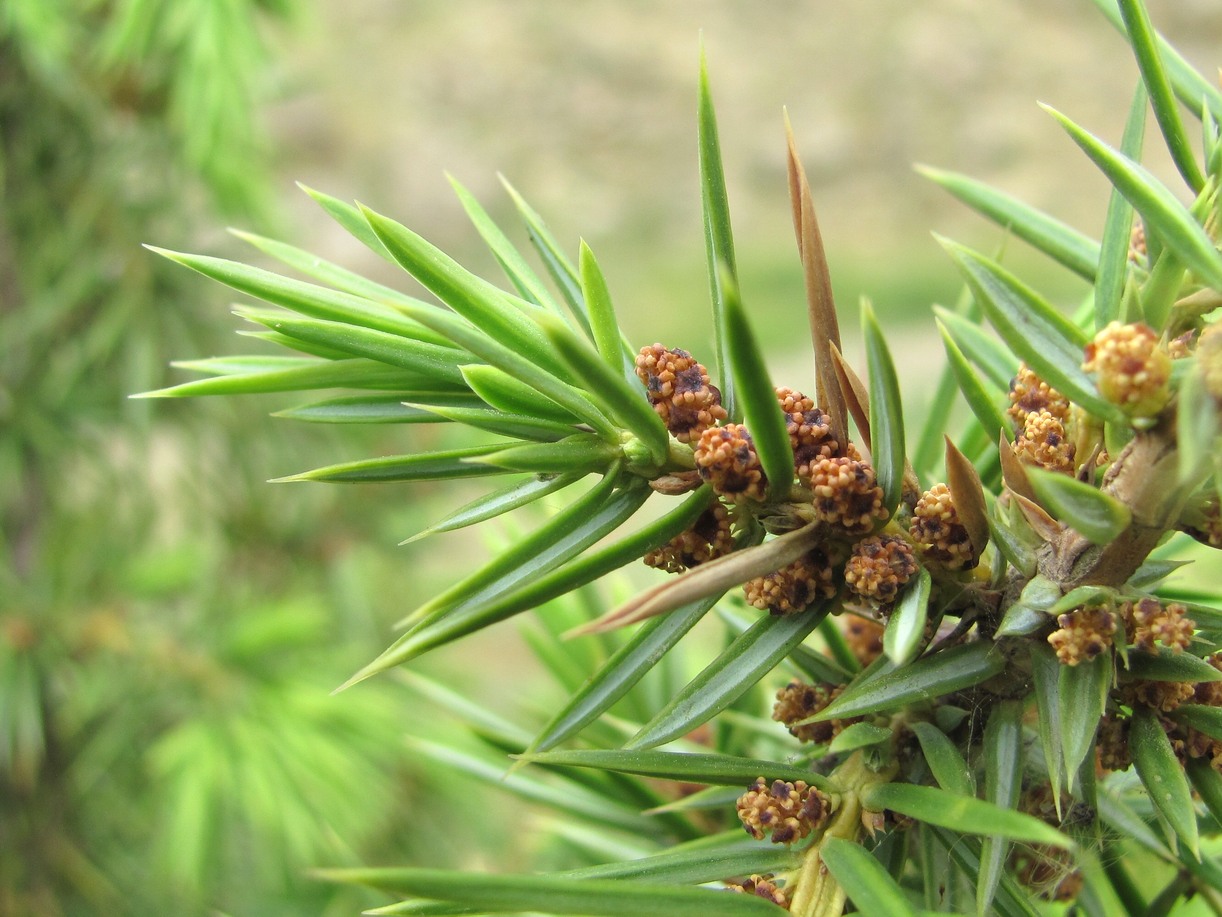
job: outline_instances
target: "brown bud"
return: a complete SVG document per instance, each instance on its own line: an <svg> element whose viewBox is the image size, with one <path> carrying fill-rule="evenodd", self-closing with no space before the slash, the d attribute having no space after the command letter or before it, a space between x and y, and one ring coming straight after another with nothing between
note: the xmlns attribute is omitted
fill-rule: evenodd
<svg viewBox="0 0 1222 917"><path fill-rule="evenodd" d="M737 811L746 831L754 838L761 839L770 834L773 842L789 844L804 838L824 824L830 813L830 800L822 792L800 780L793 782L775 780L770 785L764 777L760 777L737 802Z"/></svg>
<svg viewBox="0 0 1222 917"><path fill-rule="evenodd" d="M636 358L636 374L645 386L651 402L671 434L681 442L689 442L698 437L704 430L725 419L727 415L721 404L720 390L711 385L706 368L684 350L666 348L656 343L642 349Z"/></svg>
<svg viewBox="0 0 1222 917"><path fill-rule="evenodd" d="M1132 416L1152 416L1162 409L1170 395L1171 358L1158 345L1158 334L1145 324L1112 322L1098 332L1093 340L1085 347L1083 371L1096 373L1099 394Z"/></svg>
<svg viewBox="0 0 1222 917"><path fill-rule="evenodd" d="M1068 439L1064 422L1045 409L1026 415L1023 428L1016 438L1013 447L1015 454L1030 464L1053 471L1072 474L1074 470L1075 445Z"/></svg>
<svg viewBox="0 0 1222 917"><path fill-rule="evenodd" d="M1038 375L1025 364L1021 364L1017 373L1011 382L1009 397L1011 403L1006 412L1016 423L1020 429L1024 426L1028 415L1044 409L1063 422L1068 419L1070 411L1070 403L1067 398L1044 382Z"/></svg>
<svg viewBox="0 0 1222 917"><path fill-rule="evenodd" d="M890 535L881 535L864 539L856 544L845 568L845 578L848 588L858 595L882 606L888 606L894 602L899 591L918 570L911 545L901 537Z"/></svg>
<svg viewBox="0 0 1222 917"><path fill-rule="evenodd" d="M800 723L813 716L825 708L843 692L845 686L828 684L812 685L795 679L777 692L772 719L785 725L790 733L800 741L821 744L829 742L847 726L857 721L857 719L836 719L812 723Z"/></svg>
<svg viewBox="0 0 1222 917"><path fill-rule="evenodd" d="M824 547L816 547L796 561L769 574L751 580L742 584L748 604L776 615L785 615L802 611L813 602L820 599L830 599L836 595L837 587L833 560Z"/></svg>
<svg viewBox="0 0 1222 917"><path fill-rule="evenodd" d="M711 427L703 432L694 451L695 463L702 478L710 484L715 492L736 501L749 500L763 501L766 495L766 480L751 438L745 427L740 424L727 424L721 427Z"/></svg>
<svg viewBox="0 0 1222 917"><path fill-rule="evenodd" d="M1098 761L1101 767L1109 771L1124 771L1131 765L1131 757L1129 751L1129 719L1120 718L1112 714L1107 714L1100 722L1097 740Z"/></svg>
<svg viewBox="0 0 1222 917"><path fill-rule="evenodd" d="M1190 645L1195 632L1195 622L1186 616L1187 608L1180 603L1170 603L1165 606L1155 599L1146 597L1135 602L1125 602L1119 610L1124 623L1128 642L1136 648L1150 652L1156 652L1158 642L1178 653Z"/></svg>
<svg viewBox="0 0 1222 917"><path fill-rule="evenodd" d="M863 667L868 666L883 652L883 640L884 628L880 623L855 614L841 614L837 619L840 625L846 641L853 654Z"/></svg>
<svg viewBox="0 0 1222 917"><path fill-rule="evenodd" d="M1121 699L1130 706L1142 705L1163 713L1173 710L1193 697L1195 687L1194 683L1140 680L1133 680L1122 685L1120 691Z"/></svg>
<svg viewBox="0 0 1222 917"><path fill-rule="evenodd" d="M788 910L789 905L785 892L772 881L772 876L752 875L741 883L731 883L728 888L736 892L754 895Z"/></svg>
<svg viewBox="0 0 1222 917"><path fill-rule="evenodd" d="M702 514L690 528L682 532L665 545L647 553L644 557L644 564L673 573L679 573L733 551L734 544L731 529L731 517L725 506L716 501Z"/></svg>
<svg viewBox="0 0 1222 917"><path fill-rule="evenodd" d="M1058 619L1059 628L1048 637L1048 643L1053 647L1060 662L1066 665L1076 665L1085 660L1092 660L1112 646L1116 625L1115 617L1108 609L1101 607L1091 607L1060 615Z"/></svg>
<svg viewBox="0 0 1222 917"><path fill-rule="evenodd" d="M922 495L914 508L910 524L910 535L924 558L949 570L974 569L980 557L975 553L968 530L961 522L948 486L944 483L937 483Z"/></svg>
<svg viewBox="0 0 1222 917"><path fill-rule="evenodd" d="M776 393L786 420L797 476L804 481L810 479L813 464L821 459L841 455L841 445L832 434L829 416L816 406L813 400L799 392L786 388L777 388Z"/></svg>
<svg viewBox="0 0 1222 917"><path fill-rule="evenodd" d="M856 535L868 533L877 522L887 518L887 510L883 503L883 491L877 484L874 471L868 463L848 457L821 458L811 467L810 486L814 493L813 506L816 518L829 524L847 534Z"/></svg>

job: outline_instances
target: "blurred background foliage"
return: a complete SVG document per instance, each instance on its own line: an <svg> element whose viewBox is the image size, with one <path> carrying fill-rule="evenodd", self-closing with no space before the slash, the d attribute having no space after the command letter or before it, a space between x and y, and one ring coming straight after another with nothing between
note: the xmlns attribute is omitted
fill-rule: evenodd
<svg viewBox="0 0 1222 917"><path fill-rule="evenodd" d="M1107 187L1030 99L1045 98L1104 136L1116 137L1136 71L1088 3L867 0L847 8L793 2L617 5L369 0L319 5L283 0L4 0L0 8L0 851L0 914L352 913L366 901L304 877L307 866L389 862L523 866L520 811L500 801L482 825L454 824L446 800L471 788L401 740L405 731L435 736L450 724L393 677L332 698L328 691L378 651L402 610L486 551L454 540L393 548L464 496L438 488L269 488L265 478L399 445L392 433L321 430L264 419L285 401L153 406L124 396L175 381L170 355L211 355L234 326L216 289L144 252L142 241L231 255L237 244L211 228L233 220L392 283L403 282L294 193L290 179L375 203L478 270L487 261L442 175L449 169L501 217L508 211L494 172L505 172L571 245L584 232L603 262L631 338L709 351L694 132L696 37L703 28L717 87L745 296L774 349L776 379L801 385L809 369L785 353L803 299L787 211L779 106L787 104L818 196L841 304L867 291L890 323L924 318L929 303L955 296L953 271L927 238L930 227L984 247L1003 241L909 169L917 159L977 175L1096 234ZM531 697L533 674L520 669L514 634L472 641L426 665L446 683L487 692L493 705ZM1152 16L1191 60L1208 65L1222 13L1210 0L1150 2ZM925 321L896 352L914 412L931 353Z"/></svg>

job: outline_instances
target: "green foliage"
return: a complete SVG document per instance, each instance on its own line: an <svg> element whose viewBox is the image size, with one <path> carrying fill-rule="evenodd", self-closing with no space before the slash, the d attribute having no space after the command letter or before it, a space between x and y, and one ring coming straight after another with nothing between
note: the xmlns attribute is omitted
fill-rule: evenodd
<svg viewBox="0 0 1222 917"><path fill-rule="evenodd" d="M584 243L574 264L519 193L509 190L555 294L476 200L455 183L460 203L509 280L508 290L470 272L414 231L368 208L309 192L340 226L418 281L437 301L414 300L258 236L241 236L317 284L211 257L160 253L274 307L238 309L299 356L290 363L226 358L183 365L208 377L152 392L153 396L320 390L323 400L285 412L350 432L353 422L434 421L479 437L433 450L357 459L280 478L285 481L402 482L518 476L426 529L435 533L497 518L558 493L564 506L399 622L406 632L344 685L380 676L514 616L526 623L530 647L558 683L554 698L501 719L448 686L406 675L411 691L466 724L467 739L413 738L414 758L467 783L493 783L548 810L561 852L531 876L402 867L329 871L328 879L372 885L401 899L379 913L764 913L780 902L803 917L844 913L1061 913L1069 900L1091 913L1160 913L1193 896L1222 912L1218 843L1222 598L1207 574L1178 568L1222 543L1216 440L1222 403L1222 259L1217 246L1217 95L1159 40L1138 0L1097 0L1126 34L1142 75L1118 150L1054 111L1053 115L1114 187L1100 241L991 188L941 169L926 174L968 204L1094 285L1085 303L1059 304L995 259L943 240L967 287L961 307L937 314L950 365L939 398L961 393L975 419L952 439L943 402L917 438L907 435L893 348L868 302L861 309L867 381L845 359L812 193L791 134L787 166L812 339L817 397L775 387L740 294L708 66L700 59L697 127L702 208L716 341L712 373L681 348L643 347L633 364L611 302L613 278ZM1187 205L1138 161L1147 103L1194 201ZM611 608L599 578L637 559L671 575ZM1183 111L1204 124L1202 156L1192 153ZM684 887L723 880L745 894ZM930 478L943 438L945 482ZM738 801L712 788L747 785ZM729 836L737 822L754 840Z"/></svg>
<svg viewBox="0 0 1222 917"><path fill-rule="evenodd" d="M171 308L192 295L181 271L163 269L139 244L158 235L185 236L222 215L270 221L257 107L267 62L263 43L294 5L274 0L183 1L7 0L0 9L0 505L0 848L0 912L7 914L296 913L359 908L361 895L301 879L308 865L409 853L386 815L413 797L400 748L384 739L396 729L398 685L384 684L345 705L326 694L362 656L354 636L377 603L352 583L382 574L345 536L358 508L312 498L282 512L257 500L266 469L312 441L309 432L251 444L240 458L218 455L212 430L225 414L173 418L125 396L165 382L165 360L181 352L216 352L220 322L200 310ZM318 385L317 365L275 356L194 364L223 389L286 391ZM279 551L292 540L302 572L290 577ZM332 364L329 379L343 383L345 369ZM357 282L335 269L327 282ZM303 524L321 534L298 538Z"/></svg>

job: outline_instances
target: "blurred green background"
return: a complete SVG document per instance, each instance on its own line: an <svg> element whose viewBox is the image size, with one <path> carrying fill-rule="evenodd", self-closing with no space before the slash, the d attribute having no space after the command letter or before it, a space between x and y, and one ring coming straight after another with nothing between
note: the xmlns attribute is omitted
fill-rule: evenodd
<svg viewBox="0 0 1222 917"><path fill-rule="evenodd" d="M919 160L991 181L1093 234L1101 225L1108 187L1033 100L1050 102L1103 137L1117 138L1137 72L1122 43L1086 0L966 0L667 4L370 0L4 0L0 7L0 914L351 914L372 901L308 878L308 866L407 862L524 869L543 836L523 827L523 810L496 801L472 820L466 785L409 754L403 734L434 735L448 725L399 680L386 677L334 698L328 692L391 639L391 623L487 549L455 537L395 547L470 493L442 487L267 487L265 479L376 451L402 452L440 434L422 427L339 432L267 418L292 397L225 403L127 401L126 395L182 379L167 362L265 346L235 337L226 293L140 249L141 243L248 258L226 223L279 237L391 284L407 282L327 219L291 182L370 202L492 278L495 267L450 193L447 169L511 225L498 171L522 191L573 251L582 235L599 255L630 338L710 353L693 119L698 45L706 44L718 106L745 299L771 352L776 382L810 386L803 301L786 200L781 107L786 105L816 194L848 340L854 339L856 299L868 293L890 326L911 415L924 411L922 386L942 362L926 318L930 304L958 296L953 272L928 234L931 229L995 251L1004 238L910 170ZM507 703L533 699L509 626L426 661L425 668L456 688ZM1207 0L1150 0L1153 19L1198 66L1210 65L1222 9ZM1068 276L1048 275L1014 242L1006 260L1069 304L1081 291Z"/></svg>

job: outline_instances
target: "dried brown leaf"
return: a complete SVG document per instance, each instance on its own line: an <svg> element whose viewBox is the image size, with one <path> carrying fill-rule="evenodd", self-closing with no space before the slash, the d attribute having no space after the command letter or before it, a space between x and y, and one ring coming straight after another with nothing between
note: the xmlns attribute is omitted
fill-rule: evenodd
<svg viewBox="0 0 1222 917"><path fill-rule="evenodd" d="M1016 501L1025 518L1039 537L1048 542L1052 542L1061 536L1063 527L1041 507L1033 501L1017 493L1012 493L1010 497Z"/></svg>
<svg viewBox="0 0 1222 917"><path fill-rule="evenodd" d="M695 601L720 593L756 577L765 575L797 560L823 540L825 533L821 523L811 523L803 528L780 536L763 544L728 554L692 569L636 596L602 617L569 632L566 638L604 632L669 612Z"/></svg>
<svg viewBox="0 0 1222 917"><path fill-rule="evenodd" d="M949 438L945 437L946 450L945 461L948 487L960 521L967 529L974 553L978 556L982 554L989 538L988 512L982 483L976 468Z"/></svg>
<svg viewBox="0 0 1222 917"><path fill-rule="evenodd" d="M838 436L847 435L847 405L836 374L831 353L832 348L840 348L841 340L828 266L809 185L799 158L791 126L786 118L786 131L788 150L788 175L796 236L803 267L814 356L817 397L821 407L829 414L833 432Z"/></svg>
<svg viewBox="0 0 1222 917"><path fill-rule="evenodd" d="M999 451L1001 468L1004 482L1012 493L1023 496L1030 501L1036 501L1036 495L1028 480L1024 466L1014 451L1004 432L999 436Z"/></svg>

